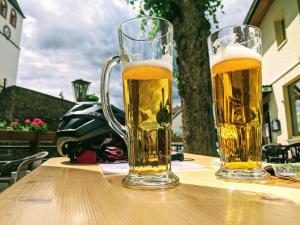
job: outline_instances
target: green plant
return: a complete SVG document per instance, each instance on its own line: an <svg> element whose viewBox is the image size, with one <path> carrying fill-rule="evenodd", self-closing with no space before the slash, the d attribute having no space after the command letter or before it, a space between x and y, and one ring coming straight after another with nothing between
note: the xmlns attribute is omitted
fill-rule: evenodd
<svg viewBox="0 0 300 225"><path fill-rule="evenodd" d="M8 125L6 121L2 121L1 123L0 121L0 130L4 130L7 129Z"/></svg>
<svg viewBox="0 0 300 225"><path fill-rule="evenodd" d="M87 101L91 101L98 102L99 99L98 96L97 97L94 93L92 94L87 94L85 100Z"/></svg>
<svg viewBox="0 0 300 225"><path fill-rule="evenodd" d="M0 122L0 130L13 131L13 130L18 131L29 131L37 133L42 133L48 131L48 125L43 120L39 118L35 118L31 121L30 119L25 119L22 123L17 117L9 122L5 121Z"/></svg>
<svg viewBox="0 0 300 225"><path fill-rule="evenodd" d="M28 127L29 127L29 131L31 131L37 133L42 133L48 131L48 127L47 123L45 123L42 119L38 118L33 119L30 123L30 120L28 119L24 120L27 121Z"/></svg>
<svg viewBox="0 0 300 225"><path fill-rule="evenodd" d="M175 132L173 130L171 134L173 138L178 137L180 136Z"/></svg>

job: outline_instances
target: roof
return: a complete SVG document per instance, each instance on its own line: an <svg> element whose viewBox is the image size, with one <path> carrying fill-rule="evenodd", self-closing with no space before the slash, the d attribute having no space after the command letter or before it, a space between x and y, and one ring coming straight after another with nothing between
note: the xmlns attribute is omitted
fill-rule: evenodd
<svg viewBox="0 0 300 225"><path fill-rule="evenodd" d="M175 119L182 111L182 107L181 106L177 106L173 108L173 119Z"/></svg>
<svg viewBox="0 0 300 225"><path fill-rule="evenodd" d="M173 109L173 116L175 114L179 111L181 111L181 106L176 105Z"/></svg>
<svg viewBox="0 0 300 225"><path fill-rule="evenodd" d="M248 12L244 21L244 24L249 24L255 26L259 26L265 15L267 11L273 2L273 0L254 0Z"/></svg>
<svg viewBox="0 0 300 225"><path fill-rule="evenodd" d="M61 102L71 103L76 104L75 102L69 100L63 99L62 98L51 95L36 91L26 88L14 85L8 87L6 87L5 90L21 91L24 93L22 94L29 93L30 93L41 96L45 96L49 98L51 98L57 100Z"/></svg>
<svg viewBox="0 0 300 225"><path fill-rule="evenodd" d="M14 7L23 17L24 19L25 17L17 1L18 0L8 0Z"/></svg>

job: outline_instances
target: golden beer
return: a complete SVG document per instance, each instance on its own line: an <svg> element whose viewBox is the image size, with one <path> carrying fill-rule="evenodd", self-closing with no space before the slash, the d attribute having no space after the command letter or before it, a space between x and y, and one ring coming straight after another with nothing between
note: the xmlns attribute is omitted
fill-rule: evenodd
<svg viewBox="0 0 300 225"><path fill-rule="evenodd" d="M261 137L262 111L261 61L257 58L242 58L228 58L222 61L220 60L212 66L212 77L214 104L216 123L218 130L219 145L221 157L223 164L223 168L232 170L239 169L257 169L261 168Z"/></svg>
<svg viewBox="0 0 300 225"><path fill-rule="evenodd" d="M170 149L172 118L172 87L173 43L173 27L171 23L164 19L156 17L141 17L126 21L119 26L118 30L120 54L110 58L104 66L101 77L101 101L104 115L110 125L126 143L128 151L128 158L130 169L128 174L122 179L122 183L125 187L139 189L153 189L170 188L179 184L179 179L171 170L171 155ZM113 67L118 64L122 65L123 96L125 113L125 126L121 125L114 116L114 112L110 106L109 95L110 74Z"/></svg>
<svg viewBox="0 0 300 225"><path fill-rule="evenodd" d="M127 65L122 71L126 124L129 134L129 157L130 173L147 174L158 174L163 172L170 171L170 147L171 135L172 113L172 69L162 63L158 63L154 61L145 61L137 64Z"/></svg>

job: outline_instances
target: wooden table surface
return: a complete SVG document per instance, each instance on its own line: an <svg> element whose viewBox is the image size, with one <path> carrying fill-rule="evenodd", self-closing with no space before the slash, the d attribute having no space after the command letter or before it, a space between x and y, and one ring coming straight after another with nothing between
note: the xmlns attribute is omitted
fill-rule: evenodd
<svg viewBox="0 0 300 225"><path fill-rule="evenodd" d="M282 224L287 225L300 224L300 183L276 178L272 178L268 184L236 183L222 181L215 178L214 171L219 167L211 163L215 159L210 157L191 155L184 156L195 158L195 162L207 166L209 169L183 171L177 173L180 178L181 184L173 189L161 190L133 190L122 187L121 182L123 175L103 175L98 165L78 165L70 164L67 158L54 158L49 160L44 164L0 194L0 225L124 225L169 225L181 225L185 224L198 225L216 225L220 224L231 225L261 225L265 224L272 225Z"/></svg>

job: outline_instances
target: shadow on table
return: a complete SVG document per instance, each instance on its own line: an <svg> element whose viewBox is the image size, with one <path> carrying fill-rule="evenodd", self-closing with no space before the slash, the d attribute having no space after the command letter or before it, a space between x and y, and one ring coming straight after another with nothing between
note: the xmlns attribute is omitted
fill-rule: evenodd
<svg viewBox="0 0 300 225"><path fill-rule="evenodd" d="M82 167L88 167L86 166L90 167L94 167L95 165L99 165L97 164L87 164L79 163L75 163L68 161L64 161L60 163L63 165L71 166Z"/></svg>

